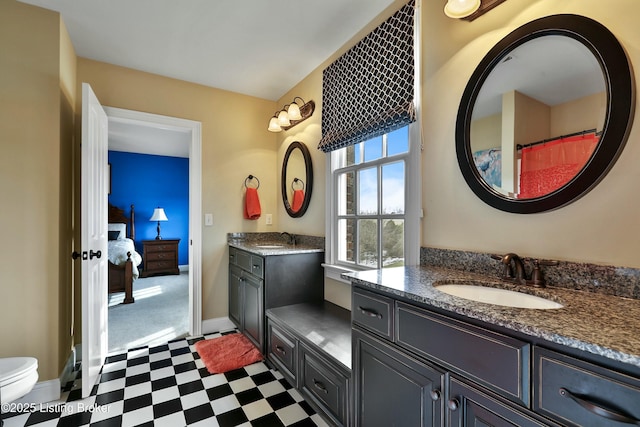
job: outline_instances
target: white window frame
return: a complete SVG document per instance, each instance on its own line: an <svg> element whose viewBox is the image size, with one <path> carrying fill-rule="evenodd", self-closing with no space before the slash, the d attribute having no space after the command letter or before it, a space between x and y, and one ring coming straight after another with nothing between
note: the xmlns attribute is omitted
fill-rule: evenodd
<svg viewBox="0 0 640 427"><path fill-rule="evenodd" d="M407 153L383 158L384 163L390 163L400 160L405 160L405 187L404 246L405 266L419 265L420 239L421 193L421 144L419 120L409 125L409 148ZM337 167L340 163L340 149L327 154L328 158L326 165L326 188L328 189L326 203L326 234L327 238L325 268L325 276L329 278L347 283L340 275L345 272L366 270L371 269L355 264L338 261L338 180ZM377 159L357 166L368 167L381 164ZM341 167L341 172L346 169ZM380 214L383 218L386 215Z"/></svg>
<svg viewBox="0 0 640 427"><path fill-rule="evenodd" d="M422 92L421 77L422 73L421 68L422 60L421 49L422 26L421 18L422 0L415 0L414 31L414 56L415 60L414 75L414 104L416 121L409 125L409 152L406 164L405 177L405 227L404 232L405 266L420 265L421 220L422 216L422 176L421 172L422 140L421 107ZM325 277L347 284L351 283L340 276L346 272L357 271L357 266L337 263L337 236L338 231L337 214L337 179L333 172L337 163L336 152L329 152L325 164L326 190L325 233L326 237L325 260Z"/></svg>

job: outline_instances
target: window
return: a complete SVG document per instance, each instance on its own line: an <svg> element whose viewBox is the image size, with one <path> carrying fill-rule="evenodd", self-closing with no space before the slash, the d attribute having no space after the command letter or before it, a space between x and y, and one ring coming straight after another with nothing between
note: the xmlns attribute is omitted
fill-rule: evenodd
<svg viewBox="0 0 640 427"><path fill-rule="evenodd" d="M375 269L414 264L417 255L412 248L408 248L406 237L408 230L418 235L417 215L408 214L408 208L415 212L417 204L407 200L408 194L409 173L414 167L411 157L413 153L410 142L410 130L411 124L387 134L334 151L331 155L332 204L331 215L330 247L332 264L350 269ZM411 253L407 262L407 251ZM410 239L411 243L417 239Z"/></svg>

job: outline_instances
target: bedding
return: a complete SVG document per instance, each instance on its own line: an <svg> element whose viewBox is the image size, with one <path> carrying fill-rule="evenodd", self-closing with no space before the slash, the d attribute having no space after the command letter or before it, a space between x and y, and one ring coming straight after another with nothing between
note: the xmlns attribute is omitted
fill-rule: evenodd
<svg viewBox="0 0 640 427"><path fill-rule="evenodd" d="M134 279L137 279L139 275L139 271L137 266L141 264L142 258L140 254L135 251L134 242L128 238L118 238L117 240L108 240L108 258L111 263L115 265L123 265L127 260L127 253L130 252L133 263L132 269Z"/></svg>

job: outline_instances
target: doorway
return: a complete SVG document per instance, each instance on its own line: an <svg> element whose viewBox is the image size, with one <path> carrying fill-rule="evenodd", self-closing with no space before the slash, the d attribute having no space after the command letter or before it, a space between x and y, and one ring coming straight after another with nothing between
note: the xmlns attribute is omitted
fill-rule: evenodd
<svg viewBox="0 0 640 427"><path fill-rule="evenodd" d="M175 277L165 276L169 282L182 280L188 282L188 336L200 335L202 318L201 309L201 149L201 123L190 120L110 107L103 107L109 120L110 150L149 154L161 156L184 157L188 158L188 237L185 242L188 249L188 270ZM124 151L120 145L111 148L112 133L119 140L118 144L130 144ZM147 287L142 284L143 279L138 279L141 291L148 293ZM163 334L148 337L150 342ZM135 346L147 344L143 342L136 342ZM134 298L137 284L134 282ZM136 303L128 305L135 309ZM123 133L129 136L123 139Z"/></svg>

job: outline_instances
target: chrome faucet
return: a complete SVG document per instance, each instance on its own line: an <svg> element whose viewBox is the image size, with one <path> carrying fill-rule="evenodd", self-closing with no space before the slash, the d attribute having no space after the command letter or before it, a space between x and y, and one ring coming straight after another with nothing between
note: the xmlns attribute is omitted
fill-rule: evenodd
<svg viewBox="0 0 640 427"><path fill-rule="evenodd" d="M295 235L293 235L287 232L281 232L280 235L284 237L286 236L288 239L288 244L293 245L297 244L296 243L296 240Z"/></svg>

